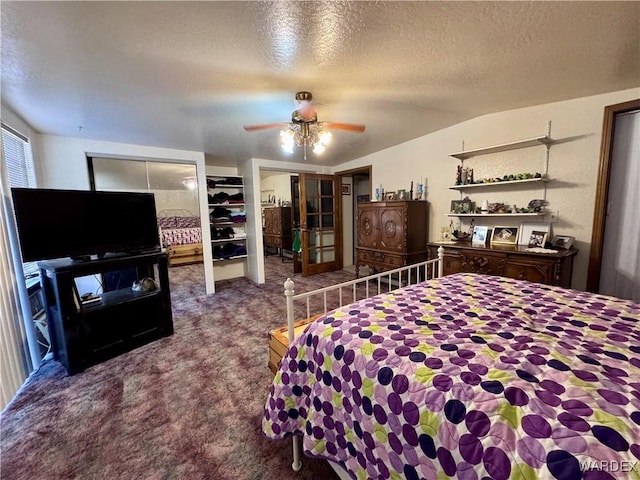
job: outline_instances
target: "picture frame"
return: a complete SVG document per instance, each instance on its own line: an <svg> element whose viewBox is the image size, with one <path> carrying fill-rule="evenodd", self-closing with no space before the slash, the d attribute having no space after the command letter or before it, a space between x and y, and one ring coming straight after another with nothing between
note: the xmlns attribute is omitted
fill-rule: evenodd
<svg viewBox="0 0 640 480"><path fill-rule="evenodd" d="M570 249L573 244L576 238L572 236L556 235L551 242L553 247L555 248Z"/></svg>
<svg viewBox="0 0 640 480"><path fill-rule="evenodd" d="M544 248L547 240L548 233L543 231L532 231L529 237L527 246L530 248Z"/></svg>
<svg viewBox="0 0 640 480"><path fill-rule="evenodd" d="M396 193L396 199L399 200L408 200L407 195L407 193L405 189L398 189Z"/></svg>
<svg viewBox="0 0 640 480"><path fill-rule="evenodd" d="M467 199L462 200L455 200L451 201L451 205L450 207L451 213L460 214L468 214L474 212L474 203Z"/></svg>
<svg viewBox="0 0 640 480"><path fill-rule="evenodd" d="M514 245L514 246L518 244L518 234L520 230L520 227L498 226L493 227L490 244Z"/></svg>
<svg viewBox="0 0 640 480"><path fill-rule="evenodd" d="M342 195L351 195L351 185L349 184L342 184L341 187L341 191Z"/></svg>
<svg viewBox="0 0 640 480"><path fill-rule="evenodd" d="M486 226L475 226L473 231L472 240L472 244L481 245L485 245L488 237L489 228Z"/></svg>
<svg viewBox="0 0 640 480"><path fill-rule="evenodd" d="M519 238L518 245L528 246L529 240L533 231L543 232L547 233L547 238L550 238L551 230L551 224L546 222L529 222L520 224L520 234Z"/></svg>
<svg viewBox="0 0 640 480"><path fill-rule="evenodd" d="M395 192L388 192L386 193L385 194L385 198L383 198L387 201L393 201L397 199L396 194Z"/></svg>

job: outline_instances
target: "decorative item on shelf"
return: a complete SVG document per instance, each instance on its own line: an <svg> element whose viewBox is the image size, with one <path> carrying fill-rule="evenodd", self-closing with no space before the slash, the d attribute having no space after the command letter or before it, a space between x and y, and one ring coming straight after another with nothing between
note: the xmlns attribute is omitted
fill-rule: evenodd
<svg viewBox="0 0 640 480"><path fill-rule="evenodd" d="M464 241L468 240L471 236L472 235L468 232L459 230L454 230L452 233L455 239L459 241Z"/></svg>
<svg viewBox="0 0 640 480"><path fill-rule="evenodd" d="M455 200L451 201L451 213L462 214L466 214L473 213L475 209L475 203L470 201L469 197L466 197L462 200Z"/></svg>
<svg viewBox="0 0 640 480"><path fill-rule="evenodd" d="M507 227L495 226L493 230L491 238L491 244L495 244L516 245L517 243L519 228L517 227Z"/></svg>
<svg viewBox="0 0 640 480"><path fill-rule="evenodd" d="M474 231L474 220L471 220L468 231L463 231L460 226L459 229L454 229L452 233L453 237L458 241L466 241L470 240Z"/></svg>
<svg viewBox="0 0 640 480"><path fill-rule="evenodd" d="M528 207L532 211L537 213L542 211L544 207L548 205L547 201L543 199L534 199L529 202Z"/></svg>
<svg viewBox="0 0 640 480"><path fill-rule="evenodd" d="M412 200L413 198L413 181L411 181L410 187L409 194L407 198L407 200Z"/></svg>
<svg viewBox="0 0 640 480"><path fill-rule="evenodd" d="M458 165L456 175L456 179L455 184L457 185L461 185L463 184L462 177L462 171L463 167L460 165Z"/></svg>
<svg viewBox="0 0 640 480"><path fill-rule="evenodd" d="M396 199L399 200L403 200L407 199L406 196L406 190L404 189L398 189L396 193Z"/></svg>
<svg viewBox="0 0 640 480"><path fill-rule="evenodd" d="M424 189L424 185L422 181L422 177L421 176L420 183L417 184L416 196L416 200L423 200Z"/></svg>
<svg viewBox="0 0 640 480"><path fill-rule="evenodd" d="M489 204L488 200L485 199L482 204L481 208L481 212L482 214L486 214L489 213Z"/></svg>
<svg viewBox="0 0 640 480"><path fill-rule="evenodd" d="M523 173L503 175L502 177L488 177L480 179L476 181L471 180L470 184L478 184L497 183L513 181L529 180L534 179L542 179L546 178L546 176L538 172L534 173Z"/></svg>
<svg viewBox="0 0 640 480"><path fill-rule="evenodd" d="M381 192L380 188L376 188L375 191L374 201L380 201L381 199Z"/></svg>

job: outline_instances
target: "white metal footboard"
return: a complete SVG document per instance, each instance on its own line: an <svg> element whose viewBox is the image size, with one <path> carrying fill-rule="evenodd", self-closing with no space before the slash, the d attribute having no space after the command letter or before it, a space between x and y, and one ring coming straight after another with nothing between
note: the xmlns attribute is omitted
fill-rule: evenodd
<svg viewBox="0 0 640 480"><path fill-rule="evenodd" d="M400 287L418 283L429 279L443 276L443 265L444 249L441 245L438 249L438 258L371 275L342 283L295 295L294 288L294 283L289 277L284 283L287 311L288 336L289 346L293 343L295 337L294 328L295 319L294 308L294 302L300 300L306 300L306 319L319 313L323 314L341 306L356 302L360 293L362 299L385 292L389 292ZM301 467L301 459L298 438L293 436L293 460L292 467L294 471L299 471ZM329 305L328 300L329 296L333 296L334 302L336 293L338 306ZM386 285L382 282L386 281Z"/></svg>

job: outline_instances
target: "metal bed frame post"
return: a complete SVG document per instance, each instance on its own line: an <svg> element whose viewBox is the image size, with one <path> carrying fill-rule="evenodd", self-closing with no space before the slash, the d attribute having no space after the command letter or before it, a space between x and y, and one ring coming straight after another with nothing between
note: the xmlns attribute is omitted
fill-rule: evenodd
<svg viewBox="0 0 640 480"><path fill-rule="evenodd" d="M287 314L288 332L288 346L292 345L294 338L294 308L293 306L294 282L288 277L284 284L285 290ZM297 472L301 469L302 465L300 451L300 446L298 442L298 438L294 435L292 439L293 451L293 456L292 469Z"/></svg>

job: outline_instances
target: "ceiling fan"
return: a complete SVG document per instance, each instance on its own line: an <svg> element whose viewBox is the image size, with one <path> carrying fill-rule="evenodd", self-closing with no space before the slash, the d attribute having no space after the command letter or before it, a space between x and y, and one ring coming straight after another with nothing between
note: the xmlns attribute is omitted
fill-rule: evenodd
<svg viewBox="0 0 640 480"><path fill-rule="evenodd" d="M294 145L303 147L305 161L307 158L307 146L313 146L313 152L319 154L323 153L331 138L330 128L356 132L364 132L365 125L331 122L318 122L317 114L312 104L312 93L305 91L296 92L295 98L299 108L292 112L291 122L285 122L244 126L245 131L253 131L277 128L282 128L280 135L283 149L288 153L292 153Z"/></svg>

